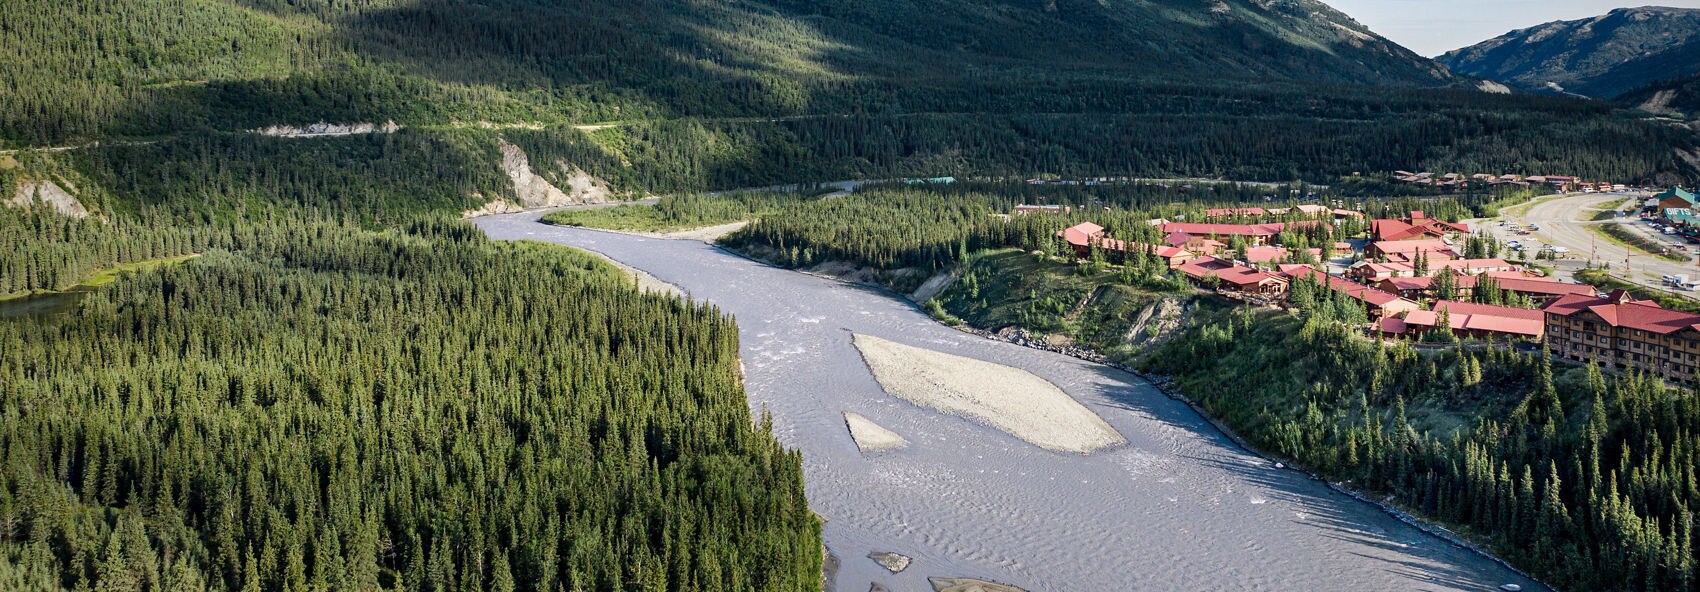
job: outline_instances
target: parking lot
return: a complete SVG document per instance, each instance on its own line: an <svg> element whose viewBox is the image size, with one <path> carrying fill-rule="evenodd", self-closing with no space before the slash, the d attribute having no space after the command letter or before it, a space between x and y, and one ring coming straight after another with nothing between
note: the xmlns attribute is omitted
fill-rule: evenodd
<svg viewBox="0 0 1700 592"><path fill-rule="evenodd" d="M1696 247L1677 235L1664 233L1662 229L1641 220L1636 213L1644 194L1638 192L1616 193L1574 194L1544 197L1516 212L1520 208L1507 208L1507 214L1499 218L1472 221L1474 226L1485 230L1509 246L1514 240L1520 248L1517 258L1532 258L1543 249L1551 249L1553 260L1540 262L1555 268L1556 274L1560 279L1573 279L1574 272L1592 264L1596 267L1608 266L1614 274L1651 287L1665 288L1664 276L1684 275L1700 278L1700 267L1695 261ZM1685 256L1685 262L1670 261L1624 246L1599 234L1592 225L1615 224L1666 249ZM1616 217L1600 220L1593 219L1602 211L1617 211Z"/></svg>

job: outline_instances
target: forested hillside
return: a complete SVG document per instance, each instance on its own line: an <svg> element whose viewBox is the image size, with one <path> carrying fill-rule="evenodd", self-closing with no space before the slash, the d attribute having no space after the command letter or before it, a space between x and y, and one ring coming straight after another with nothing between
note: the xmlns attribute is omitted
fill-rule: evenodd
<svg viewBox="0 0 1700 592"><path fill-rule="evenodd" d="M805 505L799 457L781 448L747 407L738 372L737 332L730 319L712 308L637 292L606 263L552 246L489 243L469 224L431 220L402 224L395 231L366 231L345 223L287 216L180 232L140 221L109 232L102 224L9 216L0 221L5 250L37 255L89 248L93 259L138 257L179 244L205 252L192 262L134 275L92 294L70 315L0 320L0 515L0 589L145 591L394 589L419 591L696 590L818 590L822 558L818 524ZM16 269L0 265L7 283Z"/></svg>
<svg viewBox="0 0 1700 592"><path fill-rule="evenodd" d="M169 187L177 173L149 169L205 170L208 156L226 160L236 172L336 162L381 169L364 140L317 138L305 157L246 163L282 149L218 136L282 124L396 122L446 149L383 155L394 166L467 171L496 168L498 137L525 147L534 162L569 162L626 191L660 192L850 178L943 175L1130 175L1326 181L1350 173L1413 168L1576 175L1633 182L1695 174L1671 149L1695 147L1695 137L1616 115L1608 105L1485 94L1318 3L1181 0L1150 2L899 0L839 2L645 0L612 4L503 0L474 4L434 0L310 1L150 0L107 6L21 0L0 9L0 143L36 147L107 140L82 167L123 166ZM450 179L452 187L427 192L436 204L495 200L503 190L473 179ZM278 170L252 196L257 202L292 198L280 186L318 173ZM159 142L120 151L113 139ZM189 178L181 189L204 194L205 181Z"/></svg>
<svg viewBox="0 0 1700 592"><path fill-rule="evenodd" d="M1620 97L1621 102L1634 106L1648 112L1661 115L1680 115L1692 118L1700 114L1700 74L1660 81L1632 91Z"/></svg>
<svg viewBox="0 0 1700 592"><path fill-rule="evenodd" d="M101 6L22 0L1 7L0 64L0 126L9 138L35 144L113 133L145 135L205 124L220 129L248 129L276 123L394 120L406 124L472 121L579 123L664 116L735 117L871 111L966 111L983 102L979 89L1026 90L992 95L1030 104L1036 112L1075 94L1057 84L1141 77L1174 80L1200 74L1325 82L1368 81L1435 86L1451 78L1444 69L1378 37L1321 3L1176 0L1153 3L1102 3L1079 0L901 0L812 2L745 0L706 3L660 0L602 3L499 0L474 4L439 0L294 1L153 0Z"/></svg>
<svg viewBox="0 0 1700 592"><path fill-rule="evenodd" d="M1554 366L1547 356L1518 353L1498 347L1420 351L1360 337L1338 321L1362 320L1361 305L1300 281L1293 292L1302 310L1297 317L1241 311L1201 322L1147 358L1146 369L1174 376L1183 390L1259 447L1293 459L1328 478L1384 496L1423 515L1455 526L1499 555L1561 589L1596 591L1688 591L1697 587L1693 508L1700 500L1695 477L1699 399L1678 388L1635 374L1607 378L1595 367Z"/></svg>

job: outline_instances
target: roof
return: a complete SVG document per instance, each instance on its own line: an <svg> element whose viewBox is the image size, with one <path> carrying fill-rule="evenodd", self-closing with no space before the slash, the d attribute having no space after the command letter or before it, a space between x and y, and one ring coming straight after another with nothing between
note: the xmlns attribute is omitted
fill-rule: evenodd
<svg viewBox="0 0 1700 592"><path fill-rule="evenodd" d="M1332 210L1325 206L1317 204L1302 204L1295 207L1301 212L1307 215L1317 215L1331 212Z"/></svg>
<svg viewBox="0 0 1700 592"><path fill-rule="evenodd" d="M1282 272L1295 278L1307 277L1316 281L1335 291L1342 292L1351 297L1378 307L1382 307L1401 301L1416 309L1416 303L1393 294L1335 276L1329 275L1307 265L1296 266L1283 266Z"/></svg>
<svg viewBox="0 0 1700 592"><path fill-rule="evenodd" d="M1104 228L1091 222L1084 222L1057 232L1058 235L1071 245L1080 246L1088 246L1092 241L1103 233Z"/></svg>
<svg viewBox="0 0 1700 592"><path fill-rule="evenodd" d="M1409 264L1398 262L1380 263L1369 261L1361 261L1352 265L1351 269L1356 271L1361 274L1363 269L1368 269L1371 276L1379 276L1383 275L1396 276L1400 274L1414 274L1414 267Z"/></svg>
<svg viewBox="0 0 1700 592"><path fill-rule="evenodd" d="M1408 241L1378 241L1372 245L1377 251L1387 254L1415 254L1419 252L1430 253L1441 253L1453 255L1457 254L1450 245L1438 240L1410 240Z"/></svg>
<svg viewBox="0 0 1700 592"><path fill-rule="evenodd" d="M1501 288L1515 292L1530 294L1559 295L1575 294L1579 295L1592 296L1600 292L1598 288L1591 285L1560 282L1548 279L1538 278L1526 278L1494 276L1495 283Z"/></svg>
<svg viewBox="0 0 1700 592"><path fill-rule="evenodd" d="M1440 311L1446 311L1450 329L1495 332L1538 338L1544 334L1544 314L1541 310L1443 300L1435 303L1433 311L1412 311L1405 316L1407 325L1432 327L1437 325Z"/></svg>
<svg viewBox="0 0 1700 592"><path fill-rule="evenodd" d="M1466 224L1452 223L1428 217L1421 211L1412 211L1409 217L1402 219L1376 219L1371 222L1371 230L1378 240L1388 241L1407 240L1422 236L1438 236L1450 233L1466 233L1470 230Z"/></svg>
<svg viewBox="0 0 1700 592"><path fill-rule="evenodd" d="M1177 268L1181 273L1197 278L1216 277L1225 282L1241 286L1254 285L1273 279L1280 279L1275 276L1249 267L1239 266L1223 260L1208 256L1204 256L1184 264Z"/></svg>
<svg viewBox="0 0 1700 592"><path fill-rule="evenodd" d="M1395 316L1386 316L1379 320L1379 328L1383 333L1398 334L1405 334L1408 330L1407 322Z"/></svg>
<svg viewBox="0 0 1700 592"><path fill-rule="evenodd" d="M1248 263L1266 263L1286 259L1290 256L1287 248L1275 246L1267 246L1263 247L1252 247L1246 249L1246 259Z"/></svg>
<svg viewBox="0 0 1700 592"><path fill-rule="evenodd" d="M1700 198L1695 194L1679 188L1673 188L1654 196L1661 202L1668 199L1675 198L1679 199L1687 203L1691 208L1700 204Z"/></svg>
<svg viewBox="0 0 1700 592"><path fill-rule="evenodd" d="M1595 297L1573 294L1562 296L1543 307L1542 312L1570 316L1585 311L1593 313L1612 326L1646 331L1658 334L1670 334L1686 329L1700 330L1700 315L1691 314L1662 308L1654 301L1635 301L1620 289L1604 297Z"/></svg>
<svg viewBox="0 0 1700 592"><path fill-rule="evenodd" d="M1162 231L1170 233L1180 232L1193 235L1212 236L1273 236L1279 234L1287 225L1280 223L1256 224L1224 224L1202 223L1186 223L1172 222L1162 226Z"/></svg>
<svg viewBox="0 0 1700 592"><path fill-rule="evenodd" d="M1196 277L1202 277L1232 266L1230 262L1209 256L1201 256L1182 265L1177 268L1182 273Z"/></svg>

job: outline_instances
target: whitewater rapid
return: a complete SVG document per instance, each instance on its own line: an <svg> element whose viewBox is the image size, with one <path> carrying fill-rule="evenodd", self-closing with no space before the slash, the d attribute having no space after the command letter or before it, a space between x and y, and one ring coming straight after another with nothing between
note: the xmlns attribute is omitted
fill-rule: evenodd
<svg viewBox="0 0 1700 592"><path fill-rule="evenodd" d="M778 440L802 452L809 505L825 519L824 542L841 563L835 582L839 592L862 592L874 581L899 592L929 592L928 577L971 577L1006 583L1037 592L1228 590L1491 590L1510 582L1532 591L1544 589L1485 558L1433 537L1299 473L1283 469L1238 447L1192 410L1125 372L1076 359L977 337L937 324L914 307L881 292L755 263L698 241L661 239L539 224L535 212L474 219L492 239L544 241L594 251L671 283L737 317L751 409L771 411ZM1128 443L1088 455L1049 452L996 429L920 407L884 393L851 342L855 333L1023 369L1050 381L1109 423ZM905 448L863 455L846 429L844 412L859 414L910 441ZM870 552L894 552L914 558L905 571L894 575L867 557Z"/></svg>

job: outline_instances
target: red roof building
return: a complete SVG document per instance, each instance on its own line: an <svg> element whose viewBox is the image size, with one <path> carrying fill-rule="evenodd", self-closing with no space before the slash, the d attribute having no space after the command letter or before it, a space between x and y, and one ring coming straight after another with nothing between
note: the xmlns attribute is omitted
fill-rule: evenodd
<svg viewBox="0 0 1700 592"><path fill-rule="evenodd" d="M1187 262L1176 269L1190 278L1194 283L1203 286L1213 281L1224 291L1266 295L1284 293L1288 287L1287 278L1248 267L1234 264L1217 258L1206 256Z"/></svg>
<svg viewBox="0 0 1700 592"><path fill-rule="evenodd" d="M1215 254L1226 247L1225 243L1211 239L1191 235L1184 232L1173 232L1165 236L1164 242L1175 247L1183 248L1194 253L1203 254Z"/></svg>
<svg viewBox="0 0 1700 592"><path fill-rule="evenodd" d="M1432 310L1419 310L1406 313L1402 319L1409 333L1419 333L1437 328L1441 317L1446 316L1451 331L1462 336L1481 337L1495 336L1539 340L1544 334L1544 312L1537 310L1445 300L1437 301Z"/></svg>
<svg viewBox="0 0 1700 592"><path fill-rule="evenodd" d="M1284 247L1274 246L1248 247L1245 253L1247 263L1256 264L1271 263L1290 260L1292 251ZM1308 250L1312 256L1320 260L1323 256L1320 249L1313 248Z"/></svg>
<svg viewBox="0 0 1700 592"><path fill-rule="evenodd" d="M1412 211L1408 217L1397 219L1379 219L1371 221L1371 231L1375 241L1394 241L1423 240L1440 238L1450 234L1469 232L1468 226L1460 223L1452 223L1428 217L1421 211Z"/></svg>
<svg viewBox="0 0 1700 592"><path fill-rule="evenodd" d="M1457 299L1471 299L1482 277L1490 277L1500 289L1527 297L1537 304L1544 304L1566 295L1594 296L1599 293L1599 289L1591 285L1560 282L1548 279L1513 276L1502 276L1491 274L1456 276ZM1419 277L1396 277L1383 279L1377 284L1378 288L1415 300L1429 299L1438 296L1432 291L1436 276Z"/></svg>
<svg viewBox="0 0 1700 592"><path fill-rule="evenodd" d="M1077 258L1084 258L1089 256L1093 244L1103 238L1105 228L1090 222L1084 222L1057 232L1058 236L1073 249Z"/></svg>
<svg viewBox="0 0 1700 592"><path fill-rule="evenodd" d="M1688 384L1694 384L1696 367L1700 365L1700 315L1665 309L1652 301L1637 301L1621 289L1602 297L1565 295L1550 302L1541 309L1546 317L1548 346L1555 355L1581 361L1596 361L1604 367L1648 372L1672 381Z"/></svg>
<svg viewBox="0 0 1700 592"><path fill-rule="evenodd" d="M1366 256L1372 258L1384 258L1389 261L1414 262L1419 254L1423 255L1431 262L1458 258L1459 254L1449 244L1439 240L1403 240L1399 241L1382 241L1374 242L1365 249Z"/></svg>
<svg viewBox="0 0 1700 592"><path fill-rule="evenodd" d="M1280 272L1296 280L1303 278L1307 278L1335 291L1340 292L1363 303L1372 320L1421 309L1419 304L1391 293L1373 288L1342 278L1330 275L1307 265L1283 265Z"/></svg>
<svg viewBox="0 0 1700 592"><path fill-rule="evenodd" d="M1281 223L1251 224L1228 224L1172 222L1162 226L1162 230L1166 233L1180 232L1195 236L1219 240L1237 236L1244 238L1253 245L1261 245L1285 230L1288 225Z"/></svg>
<svg viewBox="0 0 1700 592"><path fill-rule="evenodd" d="M1128 242L1107 237L1102 227L1088 221L1060 231L1056 234L1072 248L1077 258L1085 258L1091 255L1093 248L1116 254L1123 260L1128 253L1145 253L1163 259L1170 269L1175 269L1188 260L1193 258L1193 254L1184 248L1170 246Z"/></svg>

